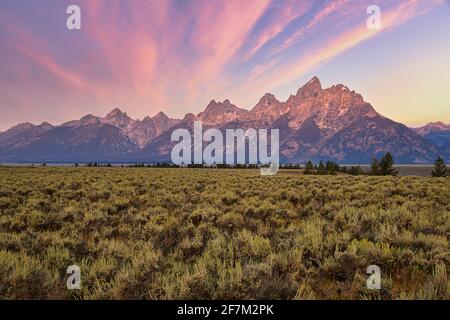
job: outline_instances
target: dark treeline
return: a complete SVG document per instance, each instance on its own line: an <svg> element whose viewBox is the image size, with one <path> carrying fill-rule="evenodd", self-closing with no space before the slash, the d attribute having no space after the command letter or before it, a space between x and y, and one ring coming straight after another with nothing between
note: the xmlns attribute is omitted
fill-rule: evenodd
<svg viewBox="0 0 450 320"><path fill-rule="evenodd" d="M370 173L371 175L382 176L386 176L390 175L394 176L398 174L398 169L397 171L394 167L394 161L393 157L390 152L387 152L381 159L373 158L371 165Z"/></svg>
<svg viewBox="0 0 450 320"><path fill-rule="evenodd" d="M315 164L311 161L308 161L305 165L304 170L304 175L335 175L339 173L354 175L356 176L364 173L363 169L359 165L350 167L345 166L341 166L335 162L331 161L327 161L325 162L321 161L317 164Z"/></svg>
<svg viewBox="0 0 450 320"><path fill-rule="evenodd" d="M336 161L319 161L319 163L314 163L310 160L304 164L280 164L279 168L287 170L303 170L304 175L328 175L347 174L356 176L361 175L388 176L396 176L399 172L394 166L394 157L390 152L386 152L380 159L373 157L369 170L364 170L360 165L352 166L339 165ZM178 165L166 162L148 163L141 162L130 164L122 164L103 162L91 162L81 164L75 162L74 167L117 167L140 168L146 167L153 168L189 168L206 169L210 168L223 169L258 169L265 166L258 164L237 164L233 165L225 164L215 164L211 165L203 164L184 164ZM450 176L450 171L442 157L438 157L434 164L434 168L431 175L434 177L446 177ZM48 165L44 161L41 165L44 167ZM31 166L35 166L33 163Z"/></svg>

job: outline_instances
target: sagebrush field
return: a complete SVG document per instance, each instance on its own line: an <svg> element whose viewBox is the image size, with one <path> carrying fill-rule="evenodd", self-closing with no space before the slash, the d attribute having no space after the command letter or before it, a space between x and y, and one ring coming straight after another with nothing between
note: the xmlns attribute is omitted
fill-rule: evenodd
<svg viewBox="0 0 450 320"><path fill-rule="evenodd" d="M449 237L450 233L450 178L340 176L308 176L284 170L274 177L262 177L254 170L118 168L2 168L0 172L0 298L7 299L348 299L450 299L448 273L450 265ZM380 265L382 273L382 291L368 290L366 286L366 268L372 264ZM66 289L66 268L72 264L80 265L82 274L82 290Z"/></svg>

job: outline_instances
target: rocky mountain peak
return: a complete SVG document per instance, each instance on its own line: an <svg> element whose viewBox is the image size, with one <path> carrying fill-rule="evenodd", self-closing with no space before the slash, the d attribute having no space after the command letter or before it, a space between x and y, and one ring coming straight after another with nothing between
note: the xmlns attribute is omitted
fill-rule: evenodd
<svg viewBox="0 0 450 320"><path fill-rule="evenodd" d="M43 122L38 126L46 130L48 130L53 128L55 127L51 124L47 122Z"/></svg>
<svg viewBox="0 0 450 320"><path fill-rule="evenodd" d="M266 93L259 101L257 105L271 105L275 103L279 103L279 102L274 95L270 93Z"/></svg>
<svg viewBox="0 0 450 320"><path fill-rule="evenodd" d="M273 121L288 111L288 106L285 104L278 101L274 95L270 93L266 93L259 101L250 112L254 114L253 118L254 117L258 118L262 118L265 120Z"/></svg>
<svg viewBox="0 0 450 320"><path fill-rule="evenodd" d="M229 99L227 99L222 102L217 102L213 100L209 103L204 112L201 112L204 114L208 114L214 112L214 113L219 112L225 112L228 110L234 110L239 109L239 108L231 103Z"/></svg>
<svg viewBox="0 0 450 320"><path fill-rule="evenodd" d="M248 111L240 108L233 104L227 99L222 102L217 102L213 100L209 103L205 110L197 115L205 124L212 125L216 125L221 124L235 120L243 117L248 114Z"/></svg>
<svg viewBox="0 0 450 320"><path fill-rule="evenodd" d="M450 130L450 125L444 123L440 121L436 122L431 122L424 127L435 128L441 130Z"/></svg>
<svg viewBox="0 0 450 320"><path fill-rule="evenodd" d="M79 122L82 125L86 125L95 124L99 122L100 122L99 118L91 114L90 114L81 118Z"/></svg>
<svg viewBox="0 0 450 320"><path fill-rule="evenodd" d="M130 118L127 114L128 113L122 112L119 108L114 108L110 113L109 112L105 118L101 119L102 122L108 124L115 126L122 130L122 132L127 133L131 130L132 130L133 126L136 122L136 121Z"/></svg>
<svg viewBox="0 0 450 320"><path fill-rule="evenodd" d="M34 125L28 122L24 122L26 123L21 123L11 128L11 129L24 130L30 129L36 126L34 126Z"/></svg>
<svg viewBox="0 0 450 320"><path fill-rule="evenodd" d="M295 96L291 96L286 103L289 108L289 126L293 128L300 128L307 119L312 119L318 127L323 130L328 130L328 134L333 134L345 127L349 125L360 117L374 117L378 115L369 103L365 102L361 95L341 84L323 89L319 79L315 76L306 84L300 88Z"/></svg>
<svg viewBox="0 0 450 320"><path fill-rule="evenodd" d="M214 99L210 101L207 106L206 109L211 108L216 105L217 105L216 99L215 101Z"/></svg>
<svg viewBox="0 0 450 320"><path fill-rule="evenodd" d="M107 114L107 115L105 119L110 120L130 120L129 115L128 117L127 113L123 112L118 108L116 108Z"/></svg>
<svg viewBox="0 0 450 320"><path fill-rule="evenodd" d="M197 115L196 117L193 113L190 113L186 114L182 121L193 121L197 119Z"/></svg>
<svg viewBox="0 0 450 320"><path fill-rule="evenodd" d="M167 129L176 124L179 121L170 118L164 113L162 112L160 112L152 118L153 122L154 122L156 127L157 127L157 131L158 133L162 132Z"/></svg>
<svg viewBox="0 0 450 320"><path fill-rule="evenodd" d="M440 121L436 122L431 122L424 126L419 128L413 128L413 130L417 133L421 135L426 135L432 132L439 132L446 131L450 131L450 125L444 123Z"/></svg>
<svg viewBox="0 0 450 320"><path fill-rule="evenodd" d="M309 82L300 88L297 92L296 96L305 99L312 97L316 97L322 90L322 86L320 81L318 77L313 77Z"/></svg>
<svg viewBox="0 0 450 320"><path fill-rule="evenodd" d="M152 118L150 116L146 116L142 119L141 123L146 123L152 121Z"/></svg>
<svg viewBox="0 0 450 320"><path fill-rule="evenodd" d="M168 118L166 114L164 112L160 111L159 113L154 116L160 118L162 117L165 118Z"/></svg>

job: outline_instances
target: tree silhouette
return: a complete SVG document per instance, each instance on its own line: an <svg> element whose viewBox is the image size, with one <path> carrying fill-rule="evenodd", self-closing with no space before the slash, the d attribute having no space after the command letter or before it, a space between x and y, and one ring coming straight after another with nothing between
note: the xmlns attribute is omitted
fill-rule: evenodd
<svg viewBox="0 0 450 320"><path fill-rule="evenodd" d="M322 160L319 163L317 171L318 174L326 174L325 166Z"/></svg>
<svg viewBox="0 0 450 320"><path fill-rule="evenodd" d="M312 161L308 161L305 166L305 169L304 174L312 174L314 169L314 165L313 165Z"/></svg>
<svg viewBox="0 0 450 320"><path fill-rule="evenodd" d="M388 175L396 175L399 173L398 172L394 167L394 160L390 152L387 152L382 158L380 161L380 171L381 175L385 176Z"/></svg>
<svg viewBox="0 0 450 320"><path fill-rule="evenodd" d="M360 166L359 165L357 166L352 166L349 171L349 174L356 176L357 176L363 173L363 172Z"/></svg>
<svg viewBox="0 0 450 320"><path fill-rule="evenodd" d="M377 158L373 158L371 165L371 175L380 175L384 176L391 175L397 175L398 171L394 168L394 160L392 154L388 151L379 161Z"/></svg>
<svg viewBox="0 0 450 320"><path fill-rule="evenodd" d="M371 169L370 174L373 175L380 175L380 164L377 158L373 158L372 161L371 165Z"/></svg>
<svg viewBox="0 0 450 320"><path fill-rule="evenodd" d="M449 171L447 167L443 158L439 156L436 160L434 165L434 169L432 172L432 176L435 177L446 177L449 175Z"/></svg>

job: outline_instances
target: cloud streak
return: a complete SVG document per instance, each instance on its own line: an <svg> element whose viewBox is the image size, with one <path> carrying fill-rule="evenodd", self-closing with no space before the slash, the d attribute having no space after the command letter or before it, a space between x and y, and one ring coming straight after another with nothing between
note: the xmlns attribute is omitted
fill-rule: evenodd
<svg viewBox="0 0 450 320"><path fill-rule="evenodd" d="M263 92L272 88L281 86L292 81L342 53L373 37L378 36L395 28L414 18L425 14L438 5L444 2L440 0L436 0L427 2L416 0L406 0L397 3L397 5L392 7L388 10L384 10L382 17L383 25L382 30L378 31L368 30L365 24L357 23L342 28L342 30L337 29L333 36L321 41L310 40L306 49L302 48L298 54L288 63L281 62L274 65L274 59L269 59L264 65L260 65L249 73L245 86L235 93L238 96L242 95L249 91L258 91ZM310 29L318 25L320 21L337 7L345 4L346 1L337 2L332 6L321 10L319 14L315 16L307 26L299 29L302 33L305 29ZM282 52L289 49L293 45L292 37L288 37L288 41L283 44L290 43L281 49L277 46L277 51ZM347 18L352 15L355 16L359 15L363 6L359 11L354 9L343 11Z"/></svg>
<svg viewBox="0 0 450 320"><path fill-rule="evenodd" d="M0 3L0 72L0 91L8 90L7 99L0 99L0 111L8 114L6 101L39 114L50 109L66 108L59 115L80 113L89 107L93 113L101 113L114 106L120 106L133 116L140 117L163 110L178 118L188 111L201 111L209 99L233 97L238 104L248 104L264 92L291 82L309 71L364 41L393 29L418 16L422 15L444 2L436 0L361 1L357 3L346 0L327 1L293 0L212 1L208 0L139 0L127 1L115 0L77 1L82 9L83 30L71 32L65 29L65 1L41 0L39 4L19 0ZM383 9L383 31L379 34L365 28L366 7L373 2L378 2ZM30 95L24 99L19 90L24 87L30 88ZM15 122L19 116L9 113L10 120ZM20 20L24 9L28 18Z"/></svg>

